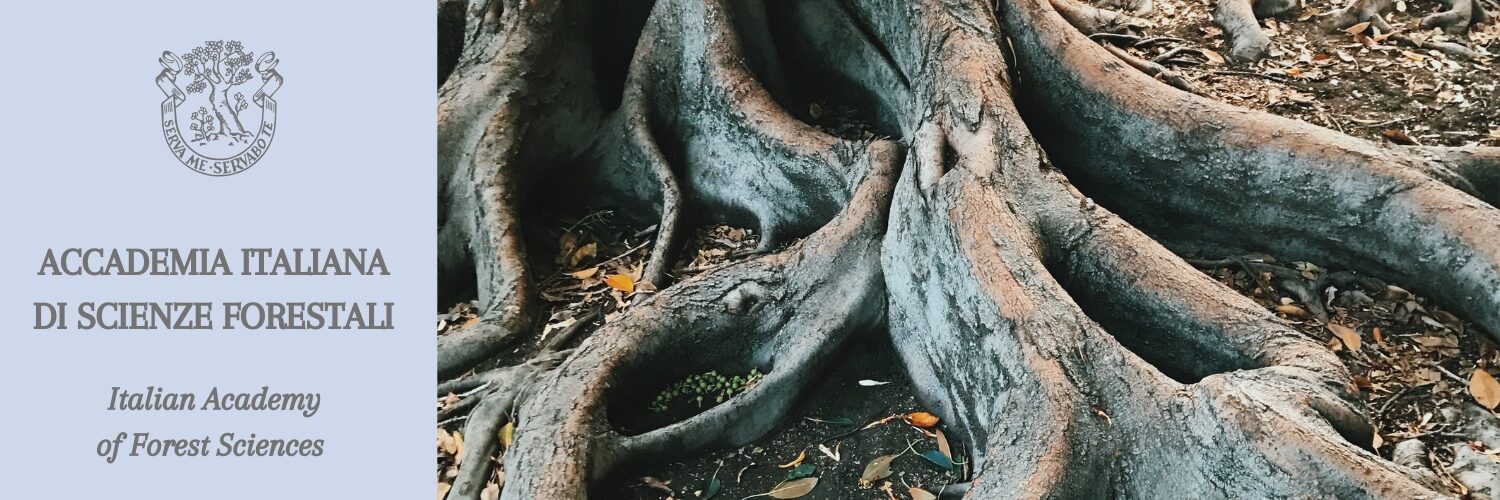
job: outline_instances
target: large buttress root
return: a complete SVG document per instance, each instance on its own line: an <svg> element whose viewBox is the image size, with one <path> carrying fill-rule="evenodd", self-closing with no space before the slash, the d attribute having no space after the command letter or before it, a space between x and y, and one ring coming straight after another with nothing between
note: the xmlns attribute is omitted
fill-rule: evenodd
<svg viewBox="0 0 1500 500"><path fill-rule="evenodd" d="M658 240L645 273L664 290L631 306L575 349L444 385L479 397L468 419L471 445L450 498L476 498L491 470L495 428L515 417L518 440L504 452L505 499L583 499L600 480L622 468L756 439L779 424L809 380L855 335L878 332L883 320L922 399L973 455L973 473L959 490L973 498L1243 496L1435 497L1408 469L1368 452L1371 432L1342 364L1326 348L1280 324L1260 307L1196 271L1136 226L1180 250L1224 257L1255 249L1377 273L1418 285L1495 333L1500 327L1500 212L1483 202L1499 196L1494 148L1388 148L1166 89L1075 31L1063 17L1104 21L1071 0L809 0L785 4L722 0L660 0L653 6L625 73L617 109L593 100L605 86L567 60L589 50L556 35L576 25L578 4L516 1L463 24L466 35L490 22L515 53L489 64L509 79L462 82L495 76L458 60L444 82L439 135L456 153L441 160L454 262L472 257L488 327L526 317L525 262L515 227L521 198L540 171L578 173L588 192L658 217ZM767 373L753 388L691 418L657 429L628 429L616 417L683 375L712 368ZM688 212L754 226L761 232L764 255L673 284L665 271L673 240ZM809 85L798 77L846 87L849 101L875 113L878 129L901 140L845 140L808 126L782 108ZM570 102L555 119L536 102ZM555 26L525 24L544 12ZM467 36L463 52L486 54ZM1013 88L1023 98L1025 117L1013 105Z"/></svg>
<svg viewBox="0 0 1500 500"><path fill-rule="evenodd" d="M1017 0L1005 12L1026 84L1020 87L1026 114L1053 159L1085 193L1096 193L1100 202L1180 251L1223 256L1263 250L1310 261L1327 262L1412 284L1458 309L1491 332L1500 332L1500 210L1431 176L1435 161L1406 150L1388 148L1300 122L1245 110L1170 89L1115 62L1064 23L1045 3Z"/></svg>
<svg viewBox="0 0 1500 500"><path fill-rule="evenodd" d="M794 396L849 334L870 330L880 320L883 303L875 253L898 152L890 141L852 142L835 138L798 121L781 109L751 71L769 55L746 51L754 36L738 34L739 23L755 27L754 16L732 10L725 3L694 1L660 1L651 12L630 64L619 109L601 120L602 135L576 163L592 165L585 179L588 190L623 200L651 200L653 191L662 194L655 209L665 213L658 235L672 234L683 206L757 228L765 250L817 229L842 209L844 216L787 250L670 287L595 333L566 363L545 378L519 418L517 449L506 453L507 498L577 498L614 464L635 462L669 449L687 450L754 439L776 424ZM634 437L613 432L608 401L622 407L649 385L713 363L760 369L768 374L753 390L685 422ZM479 432L498 426L492 407L482 403L469 422ZM462 466L461 477L487 477L487 460ZM656 263L666 263L660 238L644 275L654 281ZM659 360L700 359L663 371ZM788 304L819 304L827 308L790 312ZM658 179L660 192L639 182L642 177ZM619 390L604 390L610 380ZM857 183L861 194L850 199Z"/></svg>
<svg viewBox="0 0 1500 500"><path fill-rule="evenodd" d="M587 497L587 488L622 464L633 464L752 441L778 424L798 394L853 334L870 331L882 317L882 284L879 277L878 247L897 159L887 142L870 146L868 173L843 213L818 232L780 252L730 266L679 284L636 308L589 339L545 384L545 389L525 405L518 430L517 451L506 455L508 482L503 498L568 499ZM638 435L622 435L611 420L611 405L643 404L650 390L666 385L670 378L712 366L742 370L754 367L768 374L753 388L687 420Z"/></svg>
<svg viewBox="0 0 1500 500"><path fill-rule="evenodd" d="M1280 496L1313 490L1345 494L1424 495L1430 493L1395 466L1346 441L1345 436L1369 439L1370 429L1349 397L1346 372L1327 350L1277 324L1259 308L1208 279L1106 211L1077 196L1045 162L1005 97L1004 64L994 38L993 18L983 9L955 12L937 1L917 9L919 22L941 34L945 42L918 57L905 57L895 48L896 61L923 61L928 67L909 67L915 94L929 97L935 108L923 111L895 197L883 254L892 338L922 396L975 446L977 470L967 494L975 498L1046 497L1163 497L1189 490L1212 496ZM1089 317L1055 275L1098 294L1131 297L1095 312L1109 319L1114 336ZM1153 342L1203 354L1195 358L1148 351L1155 367L1131 349L1151 350ZM876 6L864 17L901 23L901 15ZM901 32L899 24L876 32Z"/></svg>
<svg viewBox="0 0 1500 500"><path fill-rule="evenodd" d="M438 339L438 375L445 378L470 368L533 325L536 300L522 238L519 213L527 187L539 170L560 161L557 151L580 143L570 124L595 120L595 110L578 97L589 77L578 72L576 66L546 64L554 58L576 56L580 43L567 41L565 34L575 27L565 5L500 0L474 0L462 6L444 5L451 22L454 10L464 9L463 24L439 24L449 31L447 48L458 54L440 54L440 60L454 60L452 72L440 77L438 112L440 228L439 235L439 280L444 289L460 288L454 282L474 281L482 317L480 325ZM542 103L573 102L573 106L549 106L542 113Z"/></svg>

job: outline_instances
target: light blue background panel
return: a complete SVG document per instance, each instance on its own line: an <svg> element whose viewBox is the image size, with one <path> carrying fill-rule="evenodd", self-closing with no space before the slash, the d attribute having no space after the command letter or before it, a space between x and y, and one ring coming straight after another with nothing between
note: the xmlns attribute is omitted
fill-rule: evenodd
<svg viewBox="0 0 1500 500"><path fill-rule="evenodd" d="M6 2L0 9L0 86L5 103L0 115L0 209L0 398L0 498L144 498L157 499L432 498L435 232L435 22L432 2L99 2ZM158 121L163 95L155 84L161 51L186 52L206 40L240 40L249 51L275 51L285 83L275 95L279 108L275 141L261 160L246 172L226 177L208 177L183 167L167 148ZM32 331L33 301L396 301L394 332L180 332ZM36 276L46 248L209 247L380 247L392 274L384 277L269 277L247 276L70 277ZM327 440L322 457L125 457L109 465L94 453L98 441L123 431L174 437L218 437L222 432ZM321 409L312 419L293 412L109 412L110 387L141 389L149 385L204 394L210 389L322 392Z"/></svg>

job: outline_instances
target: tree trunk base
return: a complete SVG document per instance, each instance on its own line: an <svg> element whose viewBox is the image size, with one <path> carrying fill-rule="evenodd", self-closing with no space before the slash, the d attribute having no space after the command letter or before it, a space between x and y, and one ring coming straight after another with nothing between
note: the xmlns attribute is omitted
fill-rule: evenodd
<svg viewBox="0 0 1500 500"><path fill-rule="evenodd" d="M594 14L580 4L514 1L463 5L442 5L439 17L452 63L438 94L444 283L476 282L483 321L439 345L439 376L450 379L536 328L535 292L519 230L524 196L539 184L563 181L595 205L614 205L660 227L644 276L662 291L596 330L576 350L444 386L472 391L489 382L469 417L470 448L449 498L478 498L490 466L496 428L515 409L516 441L504 454L505 499L579 499L621 466L748 443L779 425L793 402L853 336L885 326L919 395L973 455L971 482L955 488L969 498L1243 496L1433 497L1430 478L1370 453L1371 429L1347 372L1328 349L1275 321L1264 309L1200 273L1170 251L1230 256L1254 249L1399 278L1460 311L1492 332L1500 331L1500 217L1493 150L1387 149L1310 125L1230 107L1164 86L1078 32L1114 22L1065 0L988 2L659 0L641 8L645 21L625 70L616 73L600 45L578 37ZM754 368L767 375L755 387L694 417L643 433L624 432L614 416L621 406L692 372ZM666 270L688 217L753 226L768 253L678 283ZM788 111L819 88L834 88L873 117L884 138L846 139L815 128Z"/></svg>

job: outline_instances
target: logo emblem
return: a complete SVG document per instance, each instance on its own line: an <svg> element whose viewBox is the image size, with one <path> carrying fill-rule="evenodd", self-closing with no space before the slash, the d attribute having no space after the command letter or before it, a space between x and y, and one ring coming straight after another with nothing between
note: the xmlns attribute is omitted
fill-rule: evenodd
<svg viewBox="0 0 1500 500"><path fill-rule="evenodd" d="M167 97L161 104L161 122L167 145L180 162L192 170L211 176L227 176L246 171L264 156L274 137L277 105L272 96L281 86L283 78L275 69L278 62L273 52L265 52L257 58L238 41L208 41L180 56L169 51L163 52L159 60L163 68L157 79L157 84Z"/></svg>

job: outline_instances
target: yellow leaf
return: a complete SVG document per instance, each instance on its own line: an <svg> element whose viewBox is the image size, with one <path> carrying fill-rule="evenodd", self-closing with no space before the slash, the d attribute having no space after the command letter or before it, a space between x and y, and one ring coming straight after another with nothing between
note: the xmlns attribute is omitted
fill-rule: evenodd
<svg viewBox="0 0 1500 500"><path fill-rule="evenodd" d="M460 464L461 466L463 460L464 440L461 432L454 432L453 434L455 463Z"/></svg>
<svg viewBox="0 0 1500 500"><path fill-rule="evenodd" d="M937 498L934 494L923 489L915 487L908 487L908 492L913 500L936 500Z"/></svg>
<svg viewBox="0 0 1500 500"><path fill-rule="evenodd" d="M1492 411L1500 404L1500 383L1484 369L1476 367L1469 382L1469 391L1479 404Z"/></svg>
<svg viewBox="0 0 1500 500"><path fill-rule="evenodd" d="M1361 345L1361 338L1357 331L1352 328L1334 323L1331 323L1327 326L1350 351L1358 351Z"/></svg>
<svg viewBox="0 0 1500 500"><path fill-rule="evenodd" d="M597 243L590 243L581 247L580 247L573 253L569 263L571 267L575 267L585 260L592 258L597 254Z"/></svg>
<svg viewBox="0 0 1500 500"><path fill-rule="evenodd" d="M440 428L437 431L437 446L440 451L446 454L451 455L455 454L456 450L453 435Z"/></svg>
<svg viewBox="0 0 1500 500"><path fill-rule="evenodd" d="M938 450L941 453L951 461L953 457L951 451L950 444L941 430L934 430Z"/></svg>
<svg viewBox="0 0 1500 500"><path fill-rule="evenodd" d="M514 441L514 434L515 426L513 421L507 423L499 432L499 437L501 441L503 449L509 449Z"/></svg>
<svg viewBox="0 0 1500 500"><path fill-rule="evenodd" d="M803 462L806 457L805 449L792 461L782 465L778 465L779 468L789 468L794 467L799 465Z"/></svg>
<svg viewBox="0 0 1500 500"><path fill-rule="evenodd" d="M634 292L634 281L630 276L622 274L615 274L609 276L604 279L605 283L612 288L626 294Z"/></svg>
<svg viewBox="0 0 1500 500"><path fill-rule="evenodd" d="M599 267L595 267L571 273L570 275L579 280L586 280L594 276L599 271Z"/></svg>
<svg viewBox="0 0 1500 500"><path fill-rule="evenodd" d="M1307 311L1295 305L1286 304L1277 306L1274 311L1289 317L1304 319L1310 318L1311 316Z"/></svg>
<svg viewBox="0 0 1500 500"><path fill-rule="evenodd" d="M914 426L921 428L931 428L937 425L939 418L931 413L923 412L912 412L906 416L906 420Z"/></svg>
<svg viewBox="0 0 1500 500"><path fill-rule="evenodd" d="M1345 29L1345 31L1351 34L1359 34L1363 32L1370 26L1370 22L1361 22Z"/></svg>

